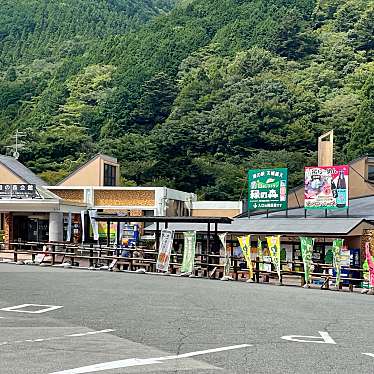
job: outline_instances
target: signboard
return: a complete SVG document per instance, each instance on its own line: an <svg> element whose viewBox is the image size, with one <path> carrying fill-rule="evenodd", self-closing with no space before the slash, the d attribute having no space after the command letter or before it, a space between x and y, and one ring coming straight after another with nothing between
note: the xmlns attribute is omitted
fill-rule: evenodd
<svg viewBox="0 0 374 374"><path fill-rule="evenodd" d="M37 189L35 184L0 184L0 198L9 198L27 199L38 198L39 196Z"/></svg>
<svg viewBox="0 0 374 374"><path fill-rule="evenodd" d="M285 168L279 168L275 169L264 169L248 170L248 183L249 189L248 204L248 208L250 211L259 210L265 210L272 209L283 210L287 209L287 188L288 170Z"/></svg>
<svg viewBox="0 0 374 374"><path fill-rule="evenodd" d="M173 230L163 229L161 232L161 236L158 257L156 267L157 270L167 272L169 267L170 259L171 252L173 244L174 232Z"/></svg>
<svg viewBox="0 0 374 374"><path fill-rule="evenodd" d="M349 205L349 192L348 188L349 166L347 165L340 165L342 166L320 167L305 167L304 199L305 203L304 204L305 209L332 209L347 208Z"/></svg>

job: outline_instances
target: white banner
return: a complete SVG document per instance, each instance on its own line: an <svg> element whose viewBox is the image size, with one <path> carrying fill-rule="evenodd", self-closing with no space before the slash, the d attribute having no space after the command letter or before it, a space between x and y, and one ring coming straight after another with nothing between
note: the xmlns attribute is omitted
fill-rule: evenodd
<svg viewBox="0 0 374 374"><path fill-rule="evenodd" d="M227 250L227 244L226 240L227 236L227 233L222 233L224 234L219 234L219 238L223 247L224 251L224 277L229 277L230 275L230 258L229 253Z"/></svg>
<svg viewBox="0 0 374 374"><path fill-rule="evenodd" d="M67 232L66 241L69 242L71 241L72 225L72 213L70 213L72 212L68 213L68 219Z"/></svg>
<svg viewBox="0 0 374 374"><path fill-rule="evenodd" d="M97 212L97 210L89 210L89 216L92 229L93 233L94 240L97 241L99 240L99 227L98 222L93 218L96 216Z"/></svg>
<svg viewBox="0 0 374 374"><path fill-rule="evenodd" d="M81 211L81 231L82 229L81 235L82 239L82 243L84 243L85 239L85 211Z"/></svg>
<svg viewBox="0 0 374 374"><path fill-rule="evenodd" d="M161 232L159 251L156 267L157 270L162 271L168 271L170 261L170 257L171 251L173 245L174 231L172 230L167 229L163 229Z"/></svg>

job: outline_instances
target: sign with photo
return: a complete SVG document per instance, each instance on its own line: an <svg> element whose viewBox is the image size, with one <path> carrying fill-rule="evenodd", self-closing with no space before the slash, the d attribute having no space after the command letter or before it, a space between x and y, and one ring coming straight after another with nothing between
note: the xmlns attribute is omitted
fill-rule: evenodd
<svg viewBox="0 0 374 374"><path fill-rule="evenodd" d="M257 169L248 171L248 183L249 189L248 204L248 208L250 211L274 209L279 210L283 210L287 209L288 177L288 170L285 168L277 168L275 169Z"/></svg>
<svg viewBox="0 0 374 374"><path fill-rule="evenodd" d="M172 250L174 235L174 230L164 229L161 232L161 237L160 241L158 257L156 265L156 269L160 271L167 272L169 267L171 251Z"/></svg>
<svg viewBox="0 0 374 374"><path fill-rule="evenodd" d="M342 166L320 167L305 167L304 198L304 205L305 209L332 209L347 208L349 205L349 191L348 187L349 177L349 165L340 165Z"/></svg>
<svg viewBox="0 0 374 374"><path fill-rule="evenodd" d="M37 191L36 185L34 184L0 184L0 198L10 198L27 199L40 197Z"/></svg>

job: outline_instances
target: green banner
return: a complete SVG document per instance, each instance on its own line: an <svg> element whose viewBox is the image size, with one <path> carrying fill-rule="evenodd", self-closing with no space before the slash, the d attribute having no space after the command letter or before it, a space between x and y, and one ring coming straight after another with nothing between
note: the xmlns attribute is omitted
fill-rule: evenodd
<svg viewBox="0 0 374 374"><path fill-rule="evenodd" d="M181 273L192 273L192 272L194 268L195 254L196 242L196 231L193 231L189 232L184 232L184 247L183 260L181 268Z"/></svg>
<svg viewBox="0 0 374 374"><path fill-rule="evenodd" d="M288 168L277 168L275 169L257 169L248 171L248 207L249 211L264 210L272 209L281 210L287 209Z"/></svg>
<svg viewBox="0 0 374 374"><path fill-rule="evenodd" d="M304 272L305 282L307 286L311 283L311 275L312 259L314 243L315 239L314 238L306 237L300 237L301 245L301 252L303 260L304 266Z"/></svg>
<svg viewBox="0 0 374 374"><path fill-rule="evenodd" d="M341 273L341 251L344 243L344 239L337 239L333 241L332 251L333 255L333 266L336 272L336 282L335 280L336 287L339 287L340 283Z"/></svg>

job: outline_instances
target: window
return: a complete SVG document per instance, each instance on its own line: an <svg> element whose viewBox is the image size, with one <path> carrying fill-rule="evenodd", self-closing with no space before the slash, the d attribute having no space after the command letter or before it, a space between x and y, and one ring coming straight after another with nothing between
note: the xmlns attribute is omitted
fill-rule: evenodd
<svg viewBox="0 0 374 374"><path fill-rule="evenodd" d="M370 165L369 163L368 168L368 180L370 181L374 181L374 164Z"/></svg>
<svg viewBox="0 0 374 374"><path fill-rule="evenodd" d="M104 186L116 186L116 177L117 167L112 165L106 164L104 164Z"/></svg>

